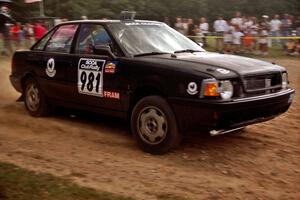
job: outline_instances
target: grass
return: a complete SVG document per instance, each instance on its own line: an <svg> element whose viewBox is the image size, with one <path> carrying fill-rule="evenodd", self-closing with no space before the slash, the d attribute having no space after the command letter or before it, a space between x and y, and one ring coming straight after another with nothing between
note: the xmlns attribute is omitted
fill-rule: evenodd
<svg viewBox="0 0 300 200"><path fill-rule="evenodd" d="M78 186L70 181L71 180L56 177L49 174L41 173L37 173L23 169L11 164L0 162L0 200L135 200L130 197L119 196L111 193L98 191L90 188ZM188 200L185 198L181 197L171 194L148 194L155 196L159 200Z"/></svg>
<svg viewBox="0 0 300 200"><path fill-rule="evenodd" d="M3 200L70 200L133 200L133 198L119 196L106 192L101 192L88 188L79 186L75 184L68 180L60 178L47 174L39 174L26 170L19 168L14 165L0 162L0 199Z"/></svg>

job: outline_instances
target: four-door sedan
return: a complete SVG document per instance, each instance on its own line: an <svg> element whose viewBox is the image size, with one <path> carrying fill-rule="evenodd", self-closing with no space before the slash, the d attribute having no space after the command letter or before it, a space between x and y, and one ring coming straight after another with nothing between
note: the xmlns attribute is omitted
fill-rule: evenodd
<svg viewBox="0 0 300 200"><path fill-rule="evenodd" d="M140 147L145 151L154 154L162 154L176 147L184 134L192 132L208 131L212 135L217 135L240 129L248 125L269 120L287 111L292 102L294 90L288 87L288 75L284 67L270 63L248 58L207 52L194 42L163 23L154 21L128 20L87 20L63 23L53 28L29 50L18 51L14 54L12 62L12 72L10 78L12 85L22 94L21 98L25 103L26 108L31 115L37 117L46 115L49 111L50 105L62 106L77 109L82 109L122 118L130 120L131 130Z"/></svg>

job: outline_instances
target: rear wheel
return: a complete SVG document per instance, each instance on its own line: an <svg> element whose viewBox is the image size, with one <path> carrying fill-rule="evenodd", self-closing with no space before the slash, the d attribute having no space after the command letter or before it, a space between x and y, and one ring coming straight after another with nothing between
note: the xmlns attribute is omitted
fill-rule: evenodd
<svg viewBox="0 0 300 200"><path fill-rule="evenodd" d="M140 147L146 152L153 154L161 154L165 153L178 146L181 140L181 136L178 130L176 120L174 114L172 110L168 104L165 99L159 96L149 96L140 100L136 105L133 110L131 120L131 128L135 138Z"/></svg>
<svg viewBox="0 0 300 200"><path fill-rule="evenodd" d="M30 115L37 117L44 116L48 114L49 112L49 107L47 103L46 99L39 87L35 79L28 79L25 83L25 87L24 96L25 106Z"/></svg>

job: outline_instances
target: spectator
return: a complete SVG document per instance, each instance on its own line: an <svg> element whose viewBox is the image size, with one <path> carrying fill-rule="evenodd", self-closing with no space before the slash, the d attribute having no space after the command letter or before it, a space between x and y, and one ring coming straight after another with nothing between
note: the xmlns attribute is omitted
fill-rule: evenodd
<svg viewBox="0 0 300 200"><path fill-rule="evenodd" d="M249 31L254 23L252 19L252 17L248 17L246 18L245 18L242 26L242 30L245 31Z"/></svg>
<svg viewBox="0 0 300 200"><path fill-rule="evenodd" d="M23 31L24 29L25 41L25 47L28 48L33 45L34 41L34 32L33 27L30 23L26 23L24 28Z"/></svg>
<svg viewBox="0 0 300 200"><path fill-rule="evenodd" d="M205 17L201 17L200 20L199 28L201 32L202 36L202 40L204 47L207 47L207 43L206 36L208 35L209 31L209 25L206 21L206 18Z"/></svg>
<svg viewBox="0 0 300 200"><path fill-rule="evenodd" d="M199 36L195 38L194 41L198 43L202 43L203 45L203 40L204 36L203 33L202 33L200 28L198 28L200 27L195 25L195 27L194 32L196 36Z"/></svg>
<svg viewBox="0 0 300 200"><path fill-rule="evenodd" d="M15 23L14 19L9 15L9 8L5 6L2 6L0 12L0 36L2 36L4 45L4 49L2 53L4 55L11 55L13 51L10 40L10 34L9 27L6 25L9 23Z"/></svg>
<svg viewBox="0 0 300 200"><path fill-rule="evenodd" d="M263 15L262 17L262 21L261 21L259 26L260 30L260 31L265 30L269 33L270 29L270 27L269 16L267 15ZM272 41L271 38L267 37L268 48L269 47L273 46L272 45Z"/></svg>
<svg viewBox="0 0 300 200"><path fill-rule="evenodd" d="M182 19L181 17L177 17L176 19L176 23L174 24L174 28L179 32L183 34L184 34L184 31Z"/></svg>
<svg viewBox="0 0 300 200"><path fill-rule="evenodd" d="M187 30L187 35L190 36L195 36L195 32L194 29L195 31L195 26L193 20L194 19L189 18L187 22L188 27Z"/></svg>
<svg viewBox="0 0 300 200"><path fill-rule="evenodd" d="M280 35L280 30L282 22L279 19L279 15L274 15L273 19L270 22L270 26L271 36L274 37L279 37ZM276 40L274 39L273 41L276 41L277 44L279 44L279 40L277 38Z"/></svg>
<svg viewBox="0 0 300 200"><path fill-rule="evenodd" d="M264 55L268 55L268 31L266 29L262 29L260 32L259 41L259 49L261 54Z"/></svg>
<svg viewBox="0 0 300 200"><path fill-rule="evenodd" d="M252 19L251 19L253 22L252 26L250 28L250 33L253 37L253 51L255 51L257 47L259 32L259 24L257 23L257 19L256 17L252 17Z"/></svg>
<svg viewBox="0 0 300 200"><path fill-rule="evenodd" d="M294 55L294 54L296 47L296 42L294 40L290 39L289 39L286 44L286 49L287 55Z"/></svg>
<svg viewBox="0 0 300 200"><path fill-rule="evenodd" d="M291 30L292 22L289 15L288 14L284 14L284 18L280 21L282 22L281 25L281 35L285 37L291 36L290 35ZM287 41L283 39L282 42L283 47L285 47L286 42Z"/></svg>
<svg viewBox="0 0 300 200"><path fill-rule="evenodd" d="M230 22L226 23L228 24L224 33L224 53L232 53L233 37L233 33L235 30L235 29L231 24Z"/></svg>
<svg viewBox="0 0 300 200"><path fill-rule="evenodd" d="M37 24L34 26L34 31L35 39L36 41L43 37L43 36L47 31L48 30L39 23L35 23Z"/></svg>
<svg viewBox="0 0 300 200"><path fill-rule="evenodd" d="M236 53L240 53L241 44L241 40L244 35L241 31L240 27L237 24L235 27L235 32L234 30L232 34L233 42L233 52Z"/></svg>
<svg viewBox="0 0 300 200"><path fill-rule="evenodd" d="M232 18L231 23L233 26L239 26L237 27L242 28L243 22L243 18L241 17L241 13L238 11L237 10L235 18Z"/></svg>
<svg viewBox="0 0 300 200"><path fill-rule="evenodd" d="M21 44L21 34L22 30L21 23L17 22L11 29L11 38L14 44L14 47L17 49L19 49Z"/></svg>
<svg viewBox="0 0 300 200"><path fill-rule="evenodd" d="M182 24L183 28L183 34L186 35L187 35L188 31L188 19L184 18L183 18L182 22L183 20Z"/></svg>
<svg viewBox="0 0 300 200"><path fill-rule="evenodd" d="M300 14L295 21L295 27L297 32L297 36L300 36Z"/></svg>
<svg viewBox="0 0 300 200"><path fill-rule="evenodd" d="M246 31L245 34L244 38L243 39L243 43L244 49L246 53L252 53L253 49L254 41L253 36L252 36L250 31Z"/></svg>
<svg viewBox="0 0 300 200"><path fill-rule="evenodd" d="M224 36L224 32L225 32L228 26L227 22L224 20L222 15L219 15L218 19L215 21L213 26L216 33L216 35L218 38L216 40L216 50L220 52L224 51L223 50L223 46L224 44L223 39L222 37Z"/></svg>

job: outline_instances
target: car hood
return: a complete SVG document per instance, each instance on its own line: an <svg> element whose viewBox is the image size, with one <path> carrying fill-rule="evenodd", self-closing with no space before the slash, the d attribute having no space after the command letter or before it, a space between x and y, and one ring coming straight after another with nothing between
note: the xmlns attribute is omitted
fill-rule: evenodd
<svg viewBox="0 0 300 200"><path fill-rule="evenodd" d="M139 58L145 61L153 62L161 65L166 65L170 67L179 68L196 71L204 73L209 74L217 78L222 78L231 77L235 74L242 76L247 76L263 74L268 74L285 71L283 67L267 62L255 59L240 56L220 54L216 53L204 52L198 52L196 53L184 53L176 54L176 58L174 55L173 57L167 54L163 55L147 56Z"/></svg>

